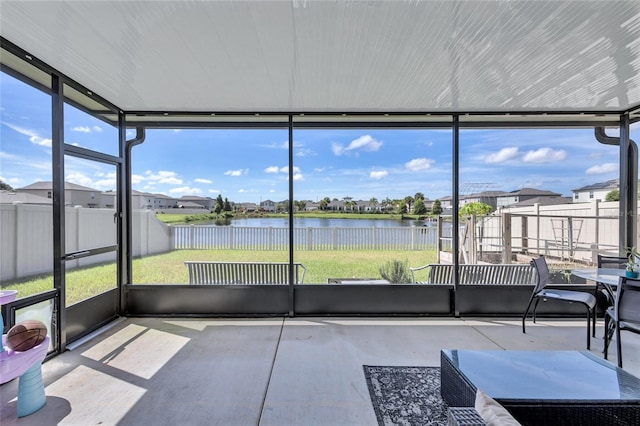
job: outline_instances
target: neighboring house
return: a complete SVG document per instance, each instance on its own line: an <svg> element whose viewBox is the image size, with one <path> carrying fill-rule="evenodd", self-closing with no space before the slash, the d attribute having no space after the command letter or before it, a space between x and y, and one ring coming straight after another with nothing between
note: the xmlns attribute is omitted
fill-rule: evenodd
<svg viewBox="0 0 640 426"><path fill-rule="evenodd" d="M153 194L155 201L154 205L156 209L165 209L176 208L178 204L177 199L168 196L163 194L155 193L157 194Z"/></svg>
<svg viewBox="0 0 640 426"><path fill-rule="evenodd" d="M572 204L572 197L552 196L541 196L527 199L523 201L505 206L506 207L523 207L532 206L536 204L542 206L555 205L568 204Z"/></svg>
<svg viewBox="0 0 640 426"><path fill-rule="evenodd" d="M530 188L522 188L522 189L509 192L504 192L497 197L497 204L493 206L496 208L510 206L530 200L538 198L538 199L542 199L546 197L551 198L556 198L561 197L561 194L549 191ZM534 205L532 203L526 205Z"/></svg>
<svg viewBox="0 0 640 426"><path fill-rule="evenodd" d="M184 206L186 202L194 203L199 205L203 208L210 211L214 209L215 205L215 199L208 197L203 197L192 195L183 196L178 200L178 204L182 205Z"/></svg>
<svg viewBox="0 0 640 426"><path fill-rule="evenodd" d="M343 211L345 208L345 202L342 200L334 199L327 205L328 210L337 211Z"/></svg>
<svg viewBox="0 0 640 426"><path fill-rule="evenodd" d="M619 179L613 179L608 181L593 184L572 190L573 194L573 203L589 202L595 200L599 200L604 201L609 192L620 188Z"/></svg>
<svg viewBox="0 0 640 426"><path fill-rule="evenodd" d="M242 202L244 203L240 203L236 204L236 208L238 211L251 212L255 212L258 208L257 204L250 202Z"/></svg>
<svg viewBox="0 0 640 426"><path fill-rule="evenodd" d="M98 190L69 182L65 182L65 190L64 194L65 200L65 205L70 206L80 206L90 208L96 208L101 207L102 197L102 192ZM14 190L18 193L28 193L47 198L52 198L52 182L48 181L39 181L24 187Z"/></svg>
<svg viewBox="0 0 640 426"><path fill-rule="evenodd" d="M270 212L275 212L276 210L276 204L274 201L270 200L260 201L260 207L263 211Z"/></svg>
<svg viewBox="0 0 640 426"><path fill-rule="evenodd" d="M117 203L117 201L116 197L117 193L115 191L109 190L111 191L106 191L101 193L101 200L100 207L105 208L115 208Z"/></svg>
<svg viewBox="0 0 640 426"><path fill-rule="evenodd" d="M131 193L131 203L132 209L137 210L152 210L154 207L154 203L155 197L153 194L141 192L140 191L132 190Z"/></svg>
<svg viewBox="0 0 640 426"><path fill-rule="evenodd" d="M305 207L305 210L308 211L318 211L320 206L318 202L308 201Z"/></svg>
<svg viewBox="0 0 640 426"><path fill-rule="evenodd" d="M205 210L205 207L201 204L195 202L187 201L182 201L178 203L178 208L191 209L198 209Z"/></svg>
<svg viewBox="0 0 640 426"><path fill-rule="evenodd" d="M478 202L483 203L489 205L495 210L498 206L498 198L508 193L503 191L484 191L479 193L465 195L461 195L459 203L461 207L462 206L469 203Z"/></svg>
<svg viewBox="0 0 640 426"><path fill-rule="evenodd" d="M43 205L52 205L52 199L29 193L25 192L17 192L5 190L0 190L0 204L20 204Z"/></svg>

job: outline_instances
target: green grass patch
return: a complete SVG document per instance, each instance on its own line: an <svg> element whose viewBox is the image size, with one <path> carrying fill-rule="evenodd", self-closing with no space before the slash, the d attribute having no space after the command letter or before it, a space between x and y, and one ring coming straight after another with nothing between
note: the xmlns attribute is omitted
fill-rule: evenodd
<svg viewBox="0 0 640 426"><path fill-rule="evenodd" d="M393 260L404 262L413 267L436 262L436 251L374 251L336 250L334 251L300 251L295 253L294 261L301 263L306 267L305 284L327 283L327 278L381 278L380 269L386 262ZM183 261L243 261L266 262L288 262L288 252L268 250L262 251L228 250L177 250L133 260L133 284L188 284L188 272ZM66 274L67 306L116 287L117 269L115 263L104 264L68 270ZM1 288L18 290L19 297L24 297L52 289L54 276L50 275L3 282ZM426 280L427 271L423 269L424 276L416 275L416 280Z"/></svg>

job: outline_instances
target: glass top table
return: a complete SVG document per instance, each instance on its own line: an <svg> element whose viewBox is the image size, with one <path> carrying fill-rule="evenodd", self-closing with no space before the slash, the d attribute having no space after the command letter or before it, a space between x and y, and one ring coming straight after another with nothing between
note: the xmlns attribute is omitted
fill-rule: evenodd
<svg viewBox="0 0 640 426"><path fill-rule="evenodd" d="M579 425L640 424L640 379L589 352L570 351L452 350L441 350L441 396L450 407L474 407L476 389L481 390L504 406L521 424L534 425ZM622 423L612 423L612 419L622 420Z"/></svg>
<svg viewBox="0 0 640 426"><path fill-rule="evenodd" d="M494 398L501 399L519 399L556 400L560 399L575 400L612 400L625 399L636 400L640 399L640 379L589 352L569 351L491 351L443 350L445 354L460 371L475 385Z"/></svg>

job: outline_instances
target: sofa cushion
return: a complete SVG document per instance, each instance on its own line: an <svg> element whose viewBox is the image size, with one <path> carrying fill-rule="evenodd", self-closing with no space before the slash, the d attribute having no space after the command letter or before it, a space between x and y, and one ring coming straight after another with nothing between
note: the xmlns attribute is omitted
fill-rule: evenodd
<svg viewBox="0 0 640 426"><path fill-rule="evenodd" d="M475 409L489 426L521 426L519 422L514 419L508 411L492 398L485 394L482 390L478 389L476 393Z"/></svg>

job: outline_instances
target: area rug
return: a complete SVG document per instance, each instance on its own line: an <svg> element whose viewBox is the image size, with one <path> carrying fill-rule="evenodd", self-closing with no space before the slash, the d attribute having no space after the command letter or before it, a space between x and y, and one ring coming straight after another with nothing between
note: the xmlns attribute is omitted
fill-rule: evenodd
<svg viewBox="0 0 640 426"><path fill-rule="evenodd" d="M447 425L447 406L440 396L440 367L365 366L364 372L373 406L379 425L389 426L394 425L412 426L417 425Z"/></svg>

